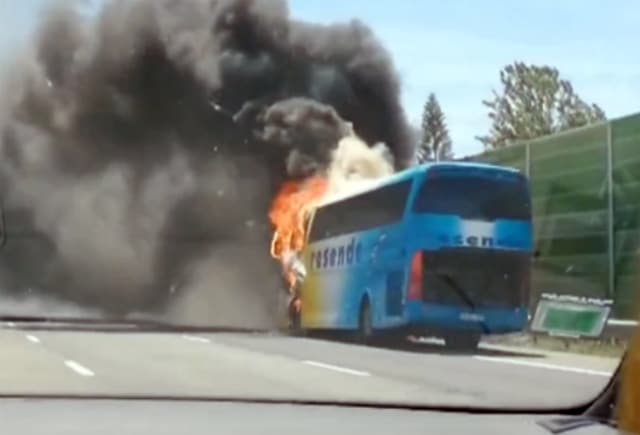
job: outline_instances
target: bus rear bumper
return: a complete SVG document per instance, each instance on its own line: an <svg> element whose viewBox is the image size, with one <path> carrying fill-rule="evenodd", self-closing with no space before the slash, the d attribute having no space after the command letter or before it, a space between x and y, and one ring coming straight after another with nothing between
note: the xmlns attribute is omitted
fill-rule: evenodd
<svg viewBox="0 0 640 435"><path fill-rule="evenodd" d="M410 327L476 331L486 334L503 334L523 331L527 328L528 320L528 312L527 308L499 309L491 308L474 310L456 306L433 304L427 304L420 302L408 302L407 309Z"/></svg>

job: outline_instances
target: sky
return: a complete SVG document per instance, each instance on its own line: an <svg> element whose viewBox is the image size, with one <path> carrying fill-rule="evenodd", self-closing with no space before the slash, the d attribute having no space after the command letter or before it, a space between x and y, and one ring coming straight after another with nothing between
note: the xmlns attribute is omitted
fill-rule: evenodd
<svg viewBox="0 0 640 435"><path fill-rule="evenodd" d="M640 58L637 47L640 42L640 0L445 0L288 0L292 17L308 21L326 23L347 21L356 18L368 24L391 55L402 84L402 101L408 118L414 125L419 125L424 102L430 92L436 93L446 117L456 156L463 156L480 152L482 147L475 137L487 133L490 125L482 100L491 97L492 89L499 89L499 70L515 60L558 67L563 77L570 80L578 94L587 101L599 104L610 119L640 111ZM27 37L36 25L39 12L49 0L0 0L0 58ZM81 2L98 4L100 0L77 0Z"/></svg>

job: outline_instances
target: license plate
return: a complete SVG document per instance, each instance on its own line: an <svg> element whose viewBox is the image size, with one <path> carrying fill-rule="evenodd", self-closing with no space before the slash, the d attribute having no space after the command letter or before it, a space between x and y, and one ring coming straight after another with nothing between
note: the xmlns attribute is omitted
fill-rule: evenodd
<svg viewBox="0 0 640 435"><path fill-rule="evenodd" d="M485 319L484 315L479 314L475 313L461 313L460 315L460 319L464 321L475 322L481 322Z"/></svg>

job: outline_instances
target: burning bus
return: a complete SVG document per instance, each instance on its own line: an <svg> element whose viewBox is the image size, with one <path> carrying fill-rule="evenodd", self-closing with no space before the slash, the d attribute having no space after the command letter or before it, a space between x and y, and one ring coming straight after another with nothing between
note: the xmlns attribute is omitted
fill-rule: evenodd
<svg viewBox="0 0 640 435"><path fill-rule="evenodd" d="M274 202L274 209L288 214L272 213L272 221L276 226L272 254L282 262L292 294L292 323L302 328L354 332L363 342L374 338L377 332L390 331L405 333L435 331L444 336L448 346L475 349L482 334L496 334L522 331L528 322L529 278L532 237L530 199L527 178L515 170L489 165L466 163L436 163L417 167L373 181L338 198L326 196L326 184L314 178L292 190L286 186Z"/></svg>

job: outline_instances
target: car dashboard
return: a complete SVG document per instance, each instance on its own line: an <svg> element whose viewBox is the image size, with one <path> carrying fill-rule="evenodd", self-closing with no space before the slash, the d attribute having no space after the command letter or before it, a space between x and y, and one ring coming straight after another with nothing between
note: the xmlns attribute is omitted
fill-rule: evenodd
<svg viewBox="0 0 640 435"><path fill-rule="evenodd" d="M571 424L555 425L560 431L553 431L553 423L563 416L558 415L443 412L427 410L392 409L368 407L217 401L80 399L5 399L0 408L0 415L4 433L37 434L123 434L208 434L217 433L240 434L333 434L379 434L400 433L404 435L419 434L519 434L526 435L558 433L581 435L619 433L608 425L577 419Z"/></svg>

